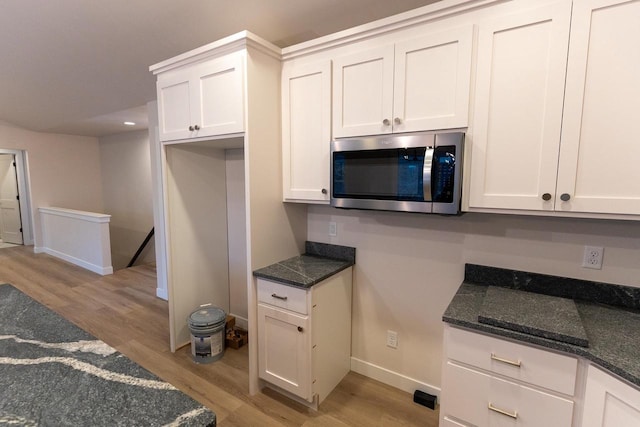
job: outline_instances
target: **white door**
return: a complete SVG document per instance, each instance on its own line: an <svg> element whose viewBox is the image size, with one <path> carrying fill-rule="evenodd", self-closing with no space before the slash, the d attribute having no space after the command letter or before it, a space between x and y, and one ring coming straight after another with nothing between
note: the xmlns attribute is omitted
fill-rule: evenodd
<svg viewBox="0 0 640 427"><path fill-rule="evenodd" d="M0 236L5 243L23 244L22 228L19 203L15 161L14 155L10 154L2 154L0 157Z"/></svg>
<svg viewBox="0 0 640 427"><path fill-rule="evenodd" d="M163 141L186 139L193 137L194 133L194 123L190 97L191 97L191 87L193 83L190 79L191 75L188 70L181 70L165 75L159 75L157 83L157 91L159 115L159 126L160 140Z"/></svg>
<svg viewBox="0 0 640 427"><path fill-rule="evenodd" d="M588 369L583 416L583 427L637 427L640 423L640 390L625 383L591 365Z"/></svg>
<svg viewBox="0 0 640 427"><path fill-rule="evenodd" d="M258 353L259 377L269 382L308 401L312 401L312 386L311 335L308 329L310 322L308 316L282 310L259 302L258 307Z"/></svg>
<svg viewBox="0 0 640 427"><path fill-rule="evenodd" d="M585 0L575 2L573 7L561 147L556 198L556 210L565 211L640 215L640 170L637 163L640 158L640 146L637 142L637 123L640 116L640 9L640 0ZM558 199L564 194L566 201Z"/></svg>
<svg viewBox="0 0 640 427"><path fill-rule="evenodd" d="M283 154L283 187L284 201L306 201L329 204L329 186L331 126L331 61L284 68L282 80L282 94L283 126L282 130Z"/></svg>
<svg viewBox="0 0 640 427"><path fill-rule="evenodd" d="M244 117L243 74L245 52L241 51L201 64L193 69L193 85L191 95L191 107L193 124L197 131L191 137L201 137L244 132Z"/></svg>
<svg viewBox="0 0 640 427"><path fill-rule="evenodd" d="M466 127L468 122L469 96L471 73L473 26L465 26L396 44L395 53L393 132L406 132Z"/></svg>
<svg viewBox="0 0 640 427"><path fill-rule="evenodd" d="M563 0L536 8L501 17L479 24L474 123L472 131L469 207L492 208L538 210L553 210L560 138L571 7L571 2Z"/></svg>
<svg viewBox="0 0 640 427"><path fill-rule="evenodd" d="M334 138L392 133L394 52L394 45L388 45L338 58L333 62L333 134Z"/></svg>

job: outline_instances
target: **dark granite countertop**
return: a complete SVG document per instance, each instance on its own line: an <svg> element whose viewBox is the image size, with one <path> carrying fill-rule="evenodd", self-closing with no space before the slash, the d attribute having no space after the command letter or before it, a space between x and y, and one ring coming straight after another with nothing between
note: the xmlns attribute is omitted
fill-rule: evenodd
<svg viewBox="0 0 640 427"><path fill-rule="evenodd" d="M314 242L306 242L305 249L305 254L287 259L254 271L253 275L257 277L275 281L292 286L306 289L355 264L355 248Z"/></svg>
<svg viewBox="0 0 640 427"><path fill-rule="evenodd" d="M636 288L598 283L523 272L471 265L466 265L465 270L465 279L443 315L443 320L448 323L537 345L583 357L640 387L640 312L637 308L640 297L640 288ZM526 327L518 331L479 322L479 315L486 312L491 307L483 302L490 286L494 286L540 294L545 298L550 293L559 298L571 298L575 304L579 317L568 320L577 324L571 325L562 325L563 328L570 327L583 328L588 340L588 348L527 333ZM522 313L521 325L537 324L541 318L551 315L543 310L529 310ZM511 302L507 299L503 305L508 306ZM518 292L514 292L514 297L519 299ZM551 285L547 293L545 285ZM504 298L509 298L507 291Z"/></svg>
<svg viewBox="0 0 640 427"><path fill-rule="evenodd" d="M574 300L494 286L488 286L478 318L478 322L511 330L580 346L588 348L588 338L584 329Z"/></svg>

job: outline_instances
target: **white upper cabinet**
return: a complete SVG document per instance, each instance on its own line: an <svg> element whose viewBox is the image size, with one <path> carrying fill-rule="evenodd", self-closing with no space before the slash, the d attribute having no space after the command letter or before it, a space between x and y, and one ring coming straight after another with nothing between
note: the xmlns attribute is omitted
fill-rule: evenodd
<svg viewBox="0 0 640 427"><path fill-rule="evenodd" d="M244 132L244 104L243 85L244 51L239 51L211 60L193 65L188 65L170 72L159 74L157 84L159 110L160 140L164 141L179 140Z"/></svg>
<svg viewBox="0 0 640 427"><path fill-rule="evenodd" d="M392 131L391 118L392 118L394 53L393 45L389 45L334 59L333 108L333 133L336 138L343 137L389 133Z"/></svg>
<svg viewBox="0 0 640 427"><path fill-rule="evenodd" d="M463 127L467 126L469 103L469 86L471 70L473 27L468 25L406 41L379 47L334 59L333 72L333 137L345 137Z"/></svg>
<svg viewBox="0 0 640 427"><path fill-rule="evenodd" d="M640 215L640 175L637 165L640 158L640 145L633 142L637 119L640 115L640 52L640 0L589 0L572 2L564 0L479 24L478 60L471 153L469 208L560 212L578 216L587 214Z"/></svg>
<svg viewBox="0 0 640 427"><path fill-rule="evenodd" d="M553 210L560 138L571 5L570 1L562 1L483 22L479 26L476 85L470 179L469 207L540 210Z"/></svg>
<svg viewBox="0 0 640 427"><path fill-rule="evenodd" d="M327 60L316 63L300 65L287 64L283 69L282 84L282 114L283 125L282 129L283 147L283 197L285 201L301 201L329 204L329 164L331 133L331 61Z"/></svg>
<svg viewBox="0 0 640 427"><path fill-rule="evenodd" d="M625 214L640 214L640 146L637 135L637 127L640 114L640 0L629 1L617 0L574 1L571 25L571 36L567 72L567 80L556 198L556 210L583 212ZM566 201L560 200L563 194L570 198Z"/></svg>
<svg viewBox="0 0 640 427"><path fill-rule="evenodd" d="M468 122L469 102L469 90L471 70L473 26L466 26L459 28L396 44L395 51L394 95L393 112L393 132L403 132L466 127Z"/></svg>

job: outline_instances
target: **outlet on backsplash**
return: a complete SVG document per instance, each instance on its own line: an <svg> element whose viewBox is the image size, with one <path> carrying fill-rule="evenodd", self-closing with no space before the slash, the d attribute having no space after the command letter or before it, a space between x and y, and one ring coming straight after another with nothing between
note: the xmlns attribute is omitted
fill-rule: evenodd
<svg viewBox="0 0 640 427"><path fill-rule="evenodd" d="M388 330L387 333L387 340L386 345L391 348L397 348L398 346L398 333L394 331Z"/></svg>
<svg viewBox="0 0 640 427"><path fill-rule="evenodd" d="M329 223L329 236L333 236L331 237L337 236L337 226L336 222L332 222L334 221L330 222Z"/></svg>
<svg viewBox="0 0 640 427"><path fill-rule="evenodd" d="M584 251L582 267L586 268L595 269L602 269L603 255L604 249L603 247L585 246Z"/></svg>

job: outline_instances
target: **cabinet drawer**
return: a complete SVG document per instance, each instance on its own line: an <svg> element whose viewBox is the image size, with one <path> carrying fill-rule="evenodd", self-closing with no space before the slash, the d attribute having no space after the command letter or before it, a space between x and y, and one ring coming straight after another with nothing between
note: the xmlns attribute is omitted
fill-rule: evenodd
<svg viewBox="0 0 640 427"><path fill-rule="evenodd" d="M445 382L443 389L448 390L441 407L443 418L454 417L477 426L511 426L528 427L539 426L570 427L572 422L573 402L566 399L492 376L448 361L445 368Z"/></svg>
<svg viewBox="0 0 640 427"><path fill-rule="evenodd" d="M574 395L576 378L577 364L576 358L480 334L449 327L447 331L447 358L454 360L515 379L569 395Z"/></svg>
<svg viewBox="0 0 640 427"><path fill-rule="evenodd" d="M307 303L307 291L303 289L297 288L274 282L262 279L258 279L257 283L258 295L258 301L264 303L289 310L302 314L308 314Z"/></svg>
<svg viewBox="0 0 640 427"><path fill-rule="evenodd" d="M468 427L466 425L453 420L448 417L445 416L440 424L441 427Z"/></svg>

